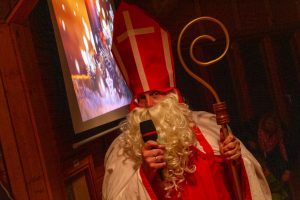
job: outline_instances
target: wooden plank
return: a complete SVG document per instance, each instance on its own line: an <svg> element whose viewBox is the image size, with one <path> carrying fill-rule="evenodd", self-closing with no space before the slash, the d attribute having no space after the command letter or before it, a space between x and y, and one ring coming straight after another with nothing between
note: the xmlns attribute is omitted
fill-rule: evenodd
<svg viewBox="0 0 300 200"><path fill-rule="evenodd" d="M9 13L11 9L11 5L9 1L5 0L1 0L0 3L0 22L4 22Z"/></svg>
<svg viewBox="0 0 300 200"><path fill-rule="evenodd" d="M28 56L25 51L20 52L18 43L22 41L24 46L29 44L20 39L25 36L21 28L17 29L12 29L10 25L5 32L6 33L1 46L3 49L1 55L5 55L2 57L1 72L4 86L6 93L6 99L8 112L11 113L10 117L15 136L15 140L17 145L17 149L21 163L19 165L22 169L26 184L28 194L32 200L36 200L41 199L45 200L49 199L47 184L45 180L45 174L43 170L43 161L40 156L41 156L37 138L36 127L30 112L30 108L29 101L27 96L28 92L26 89L24 75L20 69L25 68L22 63L21 55L24 56ZM17 196L17 198L23 199L25 198Z"/></svg>
<svg viewBox="0 0 300 200"><path fill-rule="evenodd" d="M0 139L7 168L9 178L12 189L12 193L16 200L28 200L29 198L26 187L26 184L24 176L17 143L16 144L15 132L14 128L12 124L11 114L7 102L7 88L4 84L4 80L3 67L7 61L8 54L14 55L13 45L11 44L9 28L7 25L0 25L0 79L0 124L1 130L0 135Z"/></svg>
<svg viewBox="0 0 300 200"><path fill-rule="evenodd" d="M35 6L37 4L38 0L19 0L15 7L14 7L9 15L6 19L6 23L12 23L23 24L27 19L31 12Z"/></svg>
<svg viewBox="0 0 300 200"><path fill-rule="evenodd" d="M15 45L18 50L17 54L22 63L20 65L20 73L23 79L25 95L28 103L28 111L32 122L33 132L35 139L41 165L41 168L43 172L43 181L50 199L63 199L63 183L62 181L63 177L59 162L60 162L57 146L55 134L49 116L48 107L49 101L46 96L46 91L50 86L45 87L43 80L41 71L44 67L40 62L40 60L44 61L44 56L38 60L35 52L33 39L40 45L41 41L32 35L29 29L21 25L11 25L13 32ZM36 51L42 50L40 49Z"/></svg>
<svg viewBox="0 0 300 200"><path fill-rule="evenodd" d="M282 84L282 80L279 73L279 68L277 59L275 55L275 52L272 41L270 37L264 37L262 41L262 45L264 52L264 56L263 58L266 65L265 64L267 74L274 103L274 106L278 113L280 117L280 118L285 125L289 125L288 108L284 98L285 98L283 85Z"/></svg>
<svg viewBox="0 0 300 200"><path fill-rule="evenodd" d="M251 119L254 115L253 110L253 108L249 91L249 86L247 82L245 68L242 58L239 44L235 42L231 46L231 50L228 55L227 60L228 60L231 73L231 79L233 82L234 89L235 93L236 96L235 96L239 112L239 116L243 121L247 121Z"/></svg>
<svg viewBox="0 0 300 200"><path fill-rule="evenodd" d="M10 27L12 38L16 52L16 57L18 61L18 65L15 69L17 72L18 79L13 80L15 85L19 84L20 90L18 94L14 93L16 95L21 95L23 99L23 107L16 108L27 118L25 119L17 117L14 121L15 126L18 131L18 141L25 141L21 147L24 148L24 156L29 159L23 161L23 165L26 170L25 176L27 181L27 185L31 199L39 200L40 199L53 199L49 183L42 146L45 143L41 143L42 134L38 132L38 129L35 117L33 111L33 104L39 105L44 103L35 100L36 95L41 95L38 91L40 81L33 76L38 76L35 69L32 69L38 67L35 65L36 61L33 50L33 46L31 36L27 28L21 25L12 24ZM47 118L45 115L43 123L47 124ZM14 100L15 98L10 99L11 104L15 104ZM47 144L51 144L51 140L49 140ZM17 106L15 105L12 109L13 109ZM34 78L35 82L32 81ZM41 112L45 114L42 110Z"/></svg>

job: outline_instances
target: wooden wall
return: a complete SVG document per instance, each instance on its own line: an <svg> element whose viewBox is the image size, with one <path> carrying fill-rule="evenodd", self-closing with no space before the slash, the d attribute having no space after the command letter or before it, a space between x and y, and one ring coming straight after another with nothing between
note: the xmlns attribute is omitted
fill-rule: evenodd
<svg viewBox="0 0 300 200"><path fill-rule="evenodd" d="M0 22L4 22L7 17L8 17L10 13L13 9L17 3L19 1L17 0L5 0L0 2Z"/></svg>
<svg viewBox="0 0 300 200"><path fill-rule="evenodd" d="M0 139L12 195L16 200L35 199L39 200L56 199L66 199L66 194L64 182L67 174L76 167L90 155L94 158L91 163L94 172L93 177L95 184L96 195L97 199L101 199L101 187L103 175L103 160L105 152L111 140L105 136L102 140L92 143L87 146L74 150L72 146L74 136L63 83L59 60L47 4L45 1L40 1L35 7L31 14L20 23L18 15L9 15L12 19L0 25L0 73L0 104L1 108L0 121ZM30 5L34 8L34 4L26 4L26 9ZM21 8L24 4L20 4Z"/></svg>
<svg viewBox="0 0 300 200"><path fill-rule="evenodd" d="M39 1L30 14L21 24L18 20L0 24L0 125L1 129L0 138L13 195L18 199L66 199L66 192L64 188L65 175L87 157L91 156L94 173L93 177L95 182L96 197L101 200L101 186L104 172L103 163L105 152L112 140L118 133L101 138L77 149L72 149L73 133L57 48L46 1ZM208 68L198 68L191 61L187 61L197 73L214 86L222 99L226 101L229 107L233 128L241 131L240 125L259 116L265 112L274 109L279 112L283 122L287 125L296 125L294 130L298 132L299 108L300 52L300 13L298 1L294 0L235 1L213 1L193 0L139 1L132 1L141 6L152 15L171 33L176 66L177 83L191 107L196 110L201 109L211 111L211 104L215 101L210 94L187 75L180 66L177 56L176 47L178 35L185 24L196 17L208 15L221 20L229 30L231 44L228 52L223 60ZM209 25L202 26L198 25L183 42L184 58L188 59L187 51L189 43L197 31L207 31L221 37L215 44L205 43L202 47L195 50L202 59L209 59L219 54L223 46L222 35ZM289 137L294 139L294 134Z"/></svg>

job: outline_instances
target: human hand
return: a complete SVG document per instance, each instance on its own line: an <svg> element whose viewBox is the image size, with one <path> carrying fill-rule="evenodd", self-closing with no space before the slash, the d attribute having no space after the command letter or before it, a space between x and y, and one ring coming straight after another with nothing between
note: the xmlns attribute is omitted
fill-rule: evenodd
<svg viewBox="0 0 300 200"><path fill-rule="evenodd" d="M164 160L164 156L165 146L163 145L161 145L156 142L152 140L148 140L144 145L142 149L142 156L143 160L142 167L149 181L151 181L155 175L158 169L160 169L166 166L166 162Z"/></svg>
<svg viewBox="0 0 300 200"><path fill-rule="evenodd" d="M285 170L282 174L281 176L281 180L284 182L288 182L290 178L291 171L290 170Z"/></svg>
<svg viewBox="0 0 300 200"><path fill-rule="evenodd" d="M229 134L225 139L225 140L219 143L219 147L221 155L224 156L225 159L230 160L236 160L240 158L241 156L241 150L240 143L237 139L236 137L231 134Z"/></svg>

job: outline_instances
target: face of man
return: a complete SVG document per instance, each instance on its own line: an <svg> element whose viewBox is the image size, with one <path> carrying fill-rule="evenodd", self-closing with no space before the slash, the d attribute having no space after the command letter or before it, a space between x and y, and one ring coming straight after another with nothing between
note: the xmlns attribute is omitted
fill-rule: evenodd
<svg viewBox="0 0 300 200"><path fill-rule="evenodd" d="M142 94L137 98L138 106L144 108L149 108L160 102L166 98L166 94L158 91L150 91Z"/></svg>

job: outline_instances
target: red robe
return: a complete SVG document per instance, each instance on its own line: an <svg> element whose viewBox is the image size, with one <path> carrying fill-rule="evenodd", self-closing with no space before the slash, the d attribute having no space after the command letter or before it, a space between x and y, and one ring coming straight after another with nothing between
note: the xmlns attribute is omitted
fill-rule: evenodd
<svg viewBox="0 0 300 200"><path fill-rule="evenodd" d="M196 165L196 169L195 173L186 175L186 182L182 185L183 189L180 197L173 196L171 200L179 199L182 200L193 200L197 199L210 200L231 200L235 199L233 190L231 182L232 178L230 171L228 169L228 164L225 159L220 156L214 155L212 148L202 134L200 130L196 127L196 136L198 141L203 148L205 153L201 152L200 150L193 146L191 148L193 152L191 162ZM158 175L153 179L152 183L149 183L142 169L139 171L146 189L150 196L152 200L160 199L158 200L166 199L164 196L164 192L160 186L160 179ZM252 200L251 196L250 191L248 180L242 159L241 160L241 172L243 195L243 200Z"/></svg>
<svg viewBox="0 0 300 200"><path fill-rule="evenodd" d="M192 182L191 178L187 177L188 183L183 186L185 190L182 195L182 199L202 199L206 200L223 198L217 195L232 194L229 181L230 177L226 162L220 156L219 147L220 127L216 123L215 115L202 111L192 112L193 122L200 128L203 135L197 131L197 138L201 146L191 147L194 151L194 155L191 159L197 167L196 172L189 177L194 177ZM102 190L103 200L122 200L126 199L135 200L139 200L164 199L164 195L152 187L143 173L139 164L133 159L128 158L124 152L122 134L113 141L104 158L105 172ZM271 193L261 167L257 160L253 156L245 147L241 141L240 143L242 156L241 159L240 173L242 178L242 184L244 199L261 200L272 200ZM159 179L158 182L153 182L157 187L159 184ZM227 196L225 199L231 198ZM212 152L216 153L214 156ZM199 185L196 189L194 188ZM249 194L250 189L251 195Z"/></svg>

